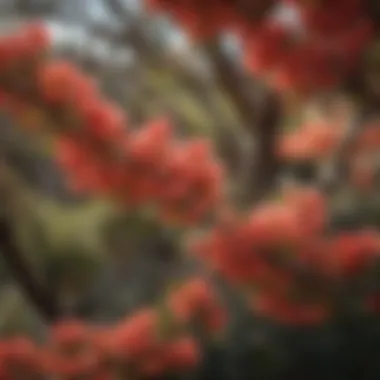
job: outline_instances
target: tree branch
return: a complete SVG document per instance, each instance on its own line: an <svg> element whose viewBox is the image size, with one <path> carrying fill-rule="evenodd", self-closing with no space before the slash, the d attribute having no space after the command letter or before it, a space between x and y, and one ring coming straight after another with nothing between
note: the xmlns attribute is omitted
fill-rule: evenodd
<svg viewBox="0 0 380 380"><path fill-rule="evenodd" d="M244 80L231 60L226 55L217 41L208 45L207 52L212 64L218 81L220 85L226 92L238 112L245 126L249 133L255 141L256 149L252 164L250 166L249 180L247 186L249 200L257 201L274 185L279 165L275 152L275 140L281 120L281 106L278 97L273 93L265 93L265 91L260 91L254 97L247 93L243 87Z"/></svg>
<svg viewBox="0 0 380 380"><path fill-rule="evenodd" d="M59 314L53 298L44 291L33 276L28 265L28 264L15 243L14 238L10 224L6 220L3 216L0 220L0 252L11 273L24 294L32 304L47 322L53 322L58 318Z"/></svg>
<svg viewBox="0 0 380 380"><path fill-rule="evenodd" d="M261 109L257 116L258 129L256 135L256 154L254 157L252 179L252 186L250 198L255 201L259 200L265 195L266 191L270 189L274 186L280 166L280 162L277 157L275 149L276 140L281 118L281 106L279 100L275 95L271 93L263 96Z"/></svg>
<svg viewBox="0 0 380 380"><path fill-rule="evenodd" d="M217 81L222 89L226 92L226 94L230 99L239 113L243 122L245 123L245 127L251 131L257 123L257 108L254 104L254 102L250 94L246 93L242 87L243 79L234 63L226 55L218 42L213 42L209 44L208 43L206 52L212 64L216 77Z"/></svg>
<svg viewBox="0 0 380 380"><path fill-rule="evenodd" d="M13 181L8 169L3 166L0 173L0 202L1 206L0 225L0 253L14 278L24 294L31 303L46 321L50 323L58 319L59 315L59 310L55 298L48 290L44 289L38 280L34 275L32 270L27 260L19 248L16 242L11 214L12 204L19 202L14 195L14 185L9 183Z"/></svg>

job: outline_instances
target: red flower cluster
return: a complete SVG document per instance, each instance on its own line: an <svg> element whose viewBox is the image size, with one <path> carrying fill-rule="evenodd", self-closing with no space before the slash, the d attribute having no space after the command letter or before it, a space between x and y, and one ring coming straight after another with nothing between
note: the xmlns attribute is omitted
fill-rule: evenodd
<svg viewBox="0 0 380 380"><path fill-rule="evenodd" d="M315 190L303 189L284 194L282 201L275 201L264 204L253 210L247 218L230 217L229 220L223 220L198 244L197 253L214 270L218 271L234 283L242 285L255 293L256 302L260 301L260 310L266 312L270 317L289 322L314 322L327 315L329 302L335 286L343 281L349 281L363 273L377 260L380 246L380 236L372 231L359 231L347 234L343 233L328 237L324 232L327 221L327 205L323 196Z"/></svg>
<svg viewBox="0 0 380 380"><path fill-rule="evenodd" d="M199 324L203 331L210 333L218 332L223 328L226 323L226 317L225 312L221 307L218 301L215 293L208 283L204 279L198 278L187 283L172 294L169 299L169 305L174 315L179 322L185 324L194 323Z"/></svg>
<svg viewBox="0 0 380 380"><path fill-rule="evenodd" d="M32 342L25 338L15 338L8 341L1 341L0 346L0 379L7 379L26 378L32 374L37 375L43 371L43 365L40 359L41 358L40 353Z"/></svg>
<svg viewBox="0 0 380 380"><path fill-rule="evenodd" d="M38 346L28 339L18 338L0 341L0 379L32 378L41 375L56 375L60 377L73 379L82 376L89 378L99 378L115 379L120 371L141 376L156 377L163 374L193 369L202 359L201 349L195 339L189 334L188 327L191 322L196 322L205 334L217 332L224 327L225 320L222 308L208 282L200 277L190 281L169 295L166 306L170 316L160 314L159 310L147 308L138 311L112 326L96 327L74 320L62 322L51 328L48 342L42 346ZM170 318L173 325L169 333L162 329L163 318Z"/></svg>
<svg viewBox="0 0 380 380"><path fill-rule="evenodd" d="M8 36L2 37L0 41L0 76L2 84L15 79L14 77L19 75L22 70L27 70L36 61L49 45L49 37L44 28L38 24L34 24L18 32Z"/></svg>
<svg viewBox="0 0 380 380"><path fill-rule="evenodd" d="M371 41L373 36L371 23L361 0L309 1L287 0L227 1L213 0L206 3L200 0L173 1L169 0L147 0L148 5L172 15L191 35L201 39L212 37L225 30L236 30L242 39L246 65L250 71L259 77L265 77L268 82L281 91L294 91L307 94L335 87L350 75L359 62L363 51ZM291 27L273 17L276 9L285 4L293 9L297 17L297 28Z"/></svg>
<svg viewBox="0 0 380 380"><path fill-rule="evenodd" d="M327 122L312 122L303 124L293 132L284 135L279 138L278 149L278 155L283 159L301 161L315 161L327 158L332 155L338 147L342 140L346 131L345 130L344 125L338 123L334 125Z"/></svg>
<svg viewBox="0 0 380 380"><path fill-rule="evenodd" d="M281 56L272 67L267 67L267 73L274 76L271 79L280 90L294 89L303 93L308 93L318 90L327 90L337 85L348 77L357 66L361 59L362 54L372 40L373 32L371 23L363 8L363 2L356 0L343 1L343 0L326 2L299 2L297 8L301 32L295 32L284 30L288 37L288 46L281 46L283 52ZM256 56L255 50L251 50L253 56ZM252 56L247 51L247 57ZM273 45L272 49L279 50ZM252 41L255 41L254 32Z"/></svg>
<svg viewBox="0 0 380 380"><path fill-rule="evenodd" d="M103 99L95 83L70 63L59 61L36 60L48 45L48 37L43 28L34 27L20 33L15 42L13 37L6 37L0 40L0 55L9 51L9 65L5 65L7 60L2 61L3 66L0 72L0 87L3 91L2 98L4 107L17 118L28 104L38 104L52 117L56 128L58 160L66 173L69 182L75 189L109 197L126 206L133 206L143 204L152 204L156 206L159 214L169 222L192 223L198 222L208 215L217 205L222 194L222 169L212 154L212 150L208 143L201 139L188 142L182 142L175 138L170 123L164 120L149 122L138 130L127 131L128 124L121 109L109 102ZM25 85L19 86L20 77ZM29 70L27 77L23 70Z"/></svg>
<svg viewBox="0 0 380 380"><path fill-rule="evenodd" d="M112 351L108 352L108 356L113 353L114 357L121 363L127 362L136 371L145 375L156 376L171 370L183 370L191 368L198 364L201 359L201 354L197 344L194 339L185 332L178 334L173 338L165 340L159 336L159 317L154 310L149 309L139 311L135 315L120 323L113 331L111 335L106 336L106 344L103 349L107 350L107 347L112 347ZM100 347L102 347L102 342L100 341Z"/></svg>
<svg viewBox="0 0 380 380"><path fill-rule="evenodd" d="M325 121L306 122L294 131L278 137L277 148L277 153L280 159L289 161L322 162L326 159L330 158L339 147L342 142L348 127L346 122L337 121L333 123ZM375 179L377 154L380 148L380 130L378 121L362 126L362 130L351 144L345 153L345 158L348 165L350 184L356 188L366 191L375 191L374 183Z"/></svg>
<svg viewBox="0 0 380 380"><path fill-rule="evenodd" d="M112 123L102 124L101 118L91 124L99 138L99 129L107 125L111 127L107 139L112 136L116 139L112 141L91 140L91 132L86 132L82 139L76 135L66 136L58 140L57 151L59 161L66 173L69 181L75 189L101 195L109 196L121 205L130 206L149 204L156 205L158 214L167 222L194 223L204 218L218 203L222 194L221 189L222 171L218 163L211 154L208 144L201 140L196 140L187 143L176 141L172 135L170 125L165 121L150 122L139 130L128 133L112 128ZM94 108L94 112L99 112L99 108ZM109 118L116 115L109 113Z"/></svg>
<svg viewBox="0 0 380 380"><path fill-rule="evenodd" d="M92 378L103 377L113 379L122 371L147 376L157 376L168 372L188 370L197 365L201 359L201 354L197 343L192 337L185 333L169 339L159 338L159 320L157 314L152 310L142 310L113 327L100 328L90 327L75 321L62 323L53 327L48 344L44 346L37 346L29 340L22 338L14 338L7 341L2 341L0 345L0 379L32 378L44 375L54 375L66 378L77 378L81 376Z"/></svg>
<svg viewBox="0 0 380 380"><path fill-rule="evenodd" d="M92 327L76 320L63 322L52 327L47 345L37 346L28 339L18 338L0 342L0 379L8 379L29 378L40 375L55 375L65 378L76 378L80 376L113 379L121 371L141 376L155 377L168 372L188 370L197 365L202 359L200 348L195 340L187 331L188 324L193 320L200 324L205 333L214 332L224 327L224 315L221 307L207 281L200 278L191 280L169 296L167 303L168 310L172 316L175 334L161 331L161 318L167 318L154 309L141 309L113 326Z"/></svg>

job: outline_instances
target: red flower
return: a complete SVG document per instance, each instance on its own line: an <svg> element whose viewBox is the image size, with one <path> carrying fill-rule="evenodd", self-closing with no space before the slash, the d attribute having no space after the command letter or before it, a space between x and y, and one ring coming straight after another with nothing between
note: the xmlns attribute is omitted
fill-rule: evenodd
<svg viewBox="0 0 380 380"><path fill-rule="evenodd" d="M154 348L157 342L157 338L158 320L157 315L154 310L147 309L139 311L122 322L115 328L113 334L120 355L124 356L128 359L134 359L142 355L151 349Z"/></svg>
<svg viewBox="0 0 380 380"><path fill-rule="evenodd" d="M200 278L191 280L172 294L169 300L170 307L176 317L180 321L183 323L196 322L208 331L213 332L218 331L223 328L226 321L224 312L216 297L216 295L208 283L203 279Z"/></svg>

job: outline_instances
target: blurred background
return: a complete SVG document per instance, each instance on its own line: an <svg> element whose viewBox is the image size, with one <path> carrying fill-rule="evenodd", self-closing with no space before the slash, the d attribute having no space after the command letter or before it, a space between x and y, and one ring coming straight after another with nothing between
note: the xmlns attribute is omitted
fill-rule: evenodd
<svg viewBox="0 0 380 380"><path fill-rule="evenodd" d="M124 214L105 200L81 196L70 191L63 174L51 158L52 141L49 136L29 135L4 115L0 114L0 213L5 205L11 209L11 222L15 235L15 244L7 254L0 255L0 336L26 334L38 340L44 337L46 325L21 290L28 287L26 274L30 275L54 297L62 315L102 323L113 323L141 306L159 302L166 290L195 269L195 265L184 259L181 234L140 215ZM229 173L228 189L233 199L244 204L247 194L252 192L251 174L254 163L259 167L265 183L265 170L271 178L269 156L261 153L262 162L254 162L255 148L265 149L265 144L255 143L246 125L252 117L242 118L245 110L234 110L230 95L222 90L215 65L220 53L235 70L233 86L253 100L263 89L241 70L241 53L239 43L230 35L222 35L220 52L207 45L207 53L194 45L175 24L157 14L153 16L145 13L139 0L0 0L0 32L5 33L32 20L43 20L53 34L53 54L75 62L98 80L105 94L123 106L128 116L130 129L137 128L150 120L168 116L176 126L175 133L181 136L206 136L211 138ZM245 313L238 298L220 284L225 299L234 317L224 352L205 347L207 358L203 374L196 379L252 379L277 379L279 373L286 373L286 379L303 380L302 374L309 373L308 379L358 380L379 378L380 321L345 321L337 328L333 325L311 328L278 326ZM332 202L331 213L337 225L352 228L360 224L363 216L378 226L380 205L377 187L372 193L352 194L344 188ZM289 103L281 122L285 129L296 125L305 113L322 112L332 118L334 105L347 117L351 116L349 104L333 103L329 98L309 109L296 109ZM313 176L314 165L285 168L279 181L291 181L295 170L299 181L309 181ZM297 28L297 19L289 8L279 8L274 15ZM22 115L21 123L43 122L40 115L31 111ZM22 254L22 263L12 258L12 249ZM267 109L268 124L276 124L271 111ZM350 367L344 364L354 357L360 359ZM0 240L4 236L0 219ZM365 370L368 377L361 377Z"/></svg>

